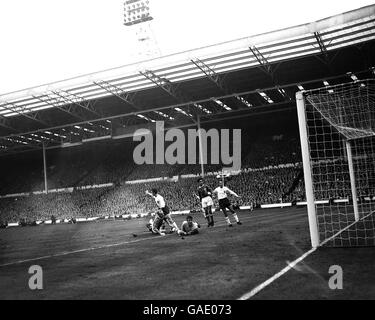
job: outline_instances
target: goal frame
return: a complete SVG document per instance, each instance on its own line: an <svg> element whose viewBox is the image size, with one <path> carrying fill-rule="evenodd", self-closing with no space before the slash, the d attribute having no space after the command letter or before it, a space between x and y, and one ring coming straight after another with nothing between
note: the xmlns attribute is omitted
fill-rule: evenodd
<svg viewBox="0 0 375 320"><path fill-rule="evenodd" d="M319 228L313 185L312 165L311 165L309 140L308 136L306 110L305 91L298 91L296 94L296 100L298 120L303 167L305 188L308 216L310 234L311 244L313 248L319 247L321 243L319 232ZM350 180L350 186L353 204L355 221L360 221L357 196L354 169L351 142L350 140L345 140L346 150L346 154L348 161L348 165Z"/></svg>

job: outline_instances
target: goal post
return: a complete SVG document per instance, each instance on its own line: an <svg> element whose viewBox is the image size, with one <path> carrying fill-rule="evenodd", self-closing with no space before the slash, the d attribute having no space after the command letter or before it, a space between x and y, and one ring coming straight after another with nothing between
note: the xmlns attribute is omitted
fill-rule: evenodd
<svg viewBox="0 0 375 320"><path fill-rule="evenodd" d="M315 207L315 202L313 189L312 170L311 166L308 139L307 124L305 110L305 104L304 97L302 92L297 92L296 96L298 119L300 131L301 151L303 163L305 190L308 212L308 217L310 233L311 243L312 247L316 248L319 244L319 238L318 225Z"/></svg>
<svg viewBox="0 0 375 320"><path fill-rule="evenodd" d="M311 241L313 248L323 245L336 247L353 246L375 246L375 106L375 79L370 79L296 92L296 98L303 166L304 170L304 182Z"/></svg>
<svg viewBox="0 0 375 320"><path fill-rule="evenodd" d="M347 156L349 173L350 179L350 186L352 198L355 221L359 221L358 201L356 188L355 177L353 161L352 148L350 141L347 140L345 143L346 145Z"/></svg>

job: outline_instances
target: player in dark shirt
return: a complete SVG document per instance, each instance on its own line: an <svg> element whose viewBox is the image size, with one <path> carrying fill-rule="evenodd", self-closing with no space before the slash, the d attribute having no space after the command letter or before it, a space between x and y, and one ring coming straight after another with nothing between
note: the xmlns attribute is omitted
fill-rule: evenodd
<svg viewBox="0 0 375 320"><path fill-rule="evenodd" d="M199 178L198 181L199 185L198 190L198 195L194 194L201 202L202 207L204 211L205 217L206 218L208 223L207 227L214 226L214 221L212 211L213 202L212 199L212 191L204 182L203 178Z"/></svg>

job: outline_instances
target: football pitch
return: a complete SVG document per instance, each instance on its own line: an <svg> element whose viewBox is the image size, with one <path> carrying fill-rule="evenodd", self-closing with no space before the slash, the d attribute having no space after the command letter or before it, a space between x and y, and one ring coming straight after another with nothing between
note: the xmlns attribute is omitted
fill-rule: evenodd
<svg viewBox="0 0 375 320"><path fill-rule="evenodd" d="M166 299L181 300L238 299L259 285L271 278L290 263L311 249L310 243L306 207L279 209L262 209L238 214L244 225L233 225L232 229L226 226L222 213L215 213L215 228L207 228L202 215L197 213L194 217L201 225L200 234L182 238L173 233L164 237L152 235L145 227L146 218L123 221L106 221L68 225L48 225L0 230L0 299ZM251 299L375 299L375 250L370 247L356 248L320 248L254 295ZM28 271L31 265L40 265L43 271L43 290L30 290L28 284L31 275ZM343 271L343 290L333 290L329 288L329 267L339 265ZM185 216L174 216L175 220L179 226Z"/></svg>

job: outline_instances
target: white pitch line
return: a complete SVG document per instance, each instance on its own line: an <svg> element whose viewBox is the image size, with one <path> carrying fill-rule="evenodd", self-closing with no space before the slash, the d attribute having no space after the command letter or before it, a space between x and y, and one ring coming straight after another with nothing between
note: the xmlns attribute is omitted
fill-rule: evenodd
<svg viewBox="0 0 375 320"><path fill-rule="evenodd" d="M20 260L8 263L2 264L1 263L0 268L2 267L14 265L34 261L42 260L57 257L73 254L82 252L86 252L100 249L113 247L118 246L149 240L155 240L160 239L165 237L155 237L151 236L149 237L135 240L131 241L126 241L118 243L112 244L103 245L101 246L88 248L71 251L58 253L39 257L22 260ZM226 226L226 223L223 222L223 224L219 222L215 225L218 226ZM246 218L242 220L245 221L250 220ZM165 236L169 236L174 234L168 234Z"/></svg>
<svg viewBox="0 0 375 320"><path fill-rule="evenodd" d="M148 237L150 238L137 239L137 240L121 242L119 243L103 245L101 246L82 249L54 254L39 257L22 260L20 260L0 265L0 267L3 267L17 264L21 264L27 262L35 261L40 260L63 256L71 254L90 251L95 250L112 247L133 243L139 242L151 239L156 239L152 237Z"/></svg>
<svg viewBox="0 0 375 320"><path fill-rule="evenodd" d="M288 264L288 265L273 276L256 287L250 291L251 292L246 293L236 300L247 300L251 298L268 286L276 280L285 274L290 270L294 268L296 265L302 261L307 257L318 249L318 248L323 246L330 241L349 228L355 224L359 221L355 221L349 225L332 236L324 241L317 247L311 249L292 262ZM373 211L359 220L363 220L374 213L375 211Z"/></svg>

